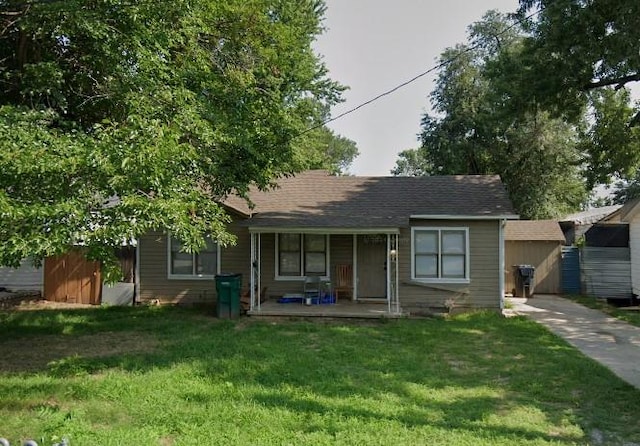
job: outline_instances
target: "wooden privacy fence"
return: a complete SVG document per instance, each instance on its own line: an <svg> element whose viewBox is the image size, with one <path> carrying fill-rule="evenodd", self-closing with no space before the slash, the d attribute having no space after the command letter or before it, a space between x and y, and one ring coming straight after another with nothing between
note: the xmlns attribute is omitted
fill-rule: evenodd
<svg viewBox="0 0 640 446"><path fill-rule="evenodd" d="M581 289L580 257L580 252L578 247L570 246L562 247L562 292L568 294L581 294Z"/></svg>
<svg viewBox="0 0 640 446"><path fill-rule="evenodd" d="M88 261L80 250L72 250L66 254L45 259L44 296L47 301L88 304L100 304L102 284L99 262Z"/></svg>
<svg viewBox="0 0 640 446"><path fill-rule="evenodd" d="M525 264L531 265L535 267L535 273L533 283L533 289L534 293L551 294L556 294L561 292L561 244L557 241L518 241L505 241L505 288L506 292L512 292L516 287L514 265Z"/></svg>

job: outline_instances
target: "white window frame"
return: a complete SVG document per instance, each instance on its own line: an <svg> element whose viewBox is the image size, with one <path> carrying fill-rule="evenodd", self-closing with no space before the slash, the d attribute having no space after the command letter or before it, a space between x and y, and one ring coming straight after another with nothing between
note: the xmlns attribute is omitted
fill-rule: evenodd
<svg viewBox="0 0 640 446"><path fill-rule="evenodd" d="M302 281L306 278L305 265L305 241L304 239L306 235L323 235L325 238L325 245L326 249L325 254L325 275L319 277L323 280L329 280L330 276L330 234L304 233L292 233L286 232L289 234L293 234L300 235L300 255L301 275L297 276L285 275L280 275L279 248L280 246L279 241L280 233L275 233L275 257L274 261L275 265L275 280L284 281Z"/></svg>
<svg viewBox="0 0 640 446"><path fill-rule="evenodd" d="M411 227L411 280L426 283L441 283L468 284L470 281L470 258L469 231L469 227L421 227ZM442 277L442 250L441 243L443 231L453 231L464 232L465 236L465 278L450 278ZM416 277L416 264L415 241L415 236L416 232L427 232L438 232L438 277L429 278L421 277Z"/></svg>
<svg viewBox="0 0 640 446"><path fill-rule="evenodd" d="M213 280L216 274L220 274L221 268L221 252L220 245L217 241L215 242L216 250L216 273L212 275L210 274L173 274L171 266L172 266L172 245L171 247L172 234L168 232L167 237L167 278L170 280ZM196 262L196 253L191 253L194 266Z"/></svg>

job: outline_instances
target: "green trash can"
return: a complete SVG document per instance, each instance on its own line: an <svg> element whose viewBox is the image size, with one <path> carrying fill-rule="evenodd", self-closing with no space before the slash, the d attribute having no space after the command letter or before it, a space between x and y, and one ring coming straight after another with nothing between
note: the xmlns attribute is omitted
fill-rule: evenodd
<svg viewBox="0 0 640 446"><path fill-rule="evenodd" d="M241 274L220 274L215 276L217 299L216 311L217 317L227 319L234 319L240 317L240 304Z"/></svg>

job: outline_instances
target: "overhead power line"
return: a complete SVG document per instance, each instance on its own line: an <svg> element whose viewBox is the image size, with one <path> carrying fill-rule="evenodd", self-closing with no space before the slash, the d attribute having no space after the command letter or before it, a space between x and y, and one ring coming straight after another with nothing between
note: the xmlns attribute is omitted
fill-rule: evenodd
<svg viewBox="0 0 640 446"><path fill-rule="evenodd" d="M318 128L322 127L327 124L338 120L359 110L364 107L394 93L402 88L435 71L457 60L463 55L480 47L480 42L467 48L449 59L443 61L422 72L408 80L403 82L388 90L383 92L372 98L338 115L306 129L295 136L294 139ZM495 35L494 37L499 37L529 19L532 18L541 12L544 8L540 8L532 13L516 21L511 25Z"/></svg>

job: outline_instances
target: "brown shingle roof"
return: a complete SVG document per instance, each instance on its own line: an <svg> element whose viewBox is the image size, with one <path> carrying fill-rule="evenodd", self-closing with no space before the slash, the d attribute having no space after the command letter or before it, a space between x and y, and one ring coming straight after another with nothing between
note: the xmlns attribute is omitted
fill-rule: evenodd
<svg viewBox="0 0 640 446"><path fill-rule="evenodd" d="M382 228L408 226L410 215L448 216L496 218L507 216L514 217L514 212L505 190L498 176L442 176L420 177L373 177L331 176L325 171L307 171L292 177L279 179L277 189L265 192L254 191L249 195L255 206L252 217L247 223L254 227L262 226L329 227L360 228L375 227ZM226 205L246 213L249 209L242 200L234 197L227 200Z"/></svg>
<svg viewBox="0 0 640 446"><path fill-rule="evenodd" d="M561 229L557 221L551 220L534 220L530 221L524 220L519 220L515 221L507 221L505 232L505 240L510 241L559 241L564 242L565 238Z"/></svg>

